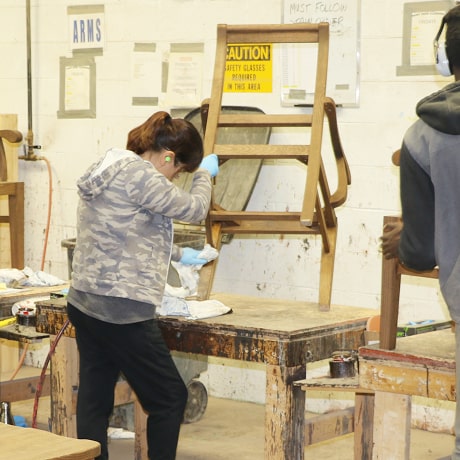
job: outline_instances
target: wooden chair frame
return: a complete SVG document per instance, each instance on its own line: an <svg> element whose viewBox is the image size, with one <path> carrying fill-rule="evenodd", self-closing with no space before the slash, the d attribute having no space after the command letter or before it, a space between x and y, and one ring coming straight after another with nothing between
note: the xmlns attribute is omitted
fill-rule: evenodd
<svg viewBox="0 0 460 460"><path fill-rule="evenodd" d="M222 234L321 234L323 244L321 260L319 303L321 309L329 310L330 304L337 232L337 220L334 209L346 200L347 188L351 181L350 173L338 134L335 102L325 96L329 45L329 25L325 23L315 24L265 25L219 25L217 31L216 57L211 98L207 101L204 144L205 154L216 153L222 163L232 158L295 159L307 165L307 176L303 203L301 212L267 212L229 211L221 208L213 202L206 221L206 235L208 243L220 250ZM318 47L317 70L313 108L311 114L263 114L237 115L223 114L221 109L228 45L234 43L316 43ZM310 145L225 145L217 143L218 127L305 127L311 129ZM338 170L338 186L334 194L330 192L321 154L324 120L326 114ZM213 261L202 268L198 293L198 298L209 298L217 262Z"/></svg>

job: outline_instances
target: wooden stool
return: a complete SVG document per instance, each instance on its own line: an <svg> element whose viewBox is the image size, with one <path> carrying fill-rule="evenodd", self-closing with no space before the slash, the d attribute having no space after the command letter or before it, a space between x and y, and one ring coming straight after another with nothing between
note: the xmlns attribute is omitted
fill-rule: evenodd
<svg viewBox="0 0 460 460"><path fill-rule="evenodd" d="M438 279L438 268L432 270L421 272L409 269L403 266L397 258L389 259L382 258L382 272L381 295L380 343L380 349L394 350L396 346L397 328L399 309L399 304L401 275L406 275ZM400 218L392 216L384 216L384 226L388 223L397 221Z"/></svg>
<svg viewBox="0 0 460 460"><path fill-rule="evenodd" d="M10 231L11 268L24 269L24 182L0 182L0 196L4 195L8 196L8 215L0 215L0 223L8 223Z"/></svg>
<svg viewBox="0 0 460 460"><path fill-rule="evenodd" d="M57 435L49 432L37 429L17 427L0 423L0 437L1 441L0 452L1 457L6 459L25 460L92 460L100 455L100 446L98 442L89 440L75 439Z"/></svg>

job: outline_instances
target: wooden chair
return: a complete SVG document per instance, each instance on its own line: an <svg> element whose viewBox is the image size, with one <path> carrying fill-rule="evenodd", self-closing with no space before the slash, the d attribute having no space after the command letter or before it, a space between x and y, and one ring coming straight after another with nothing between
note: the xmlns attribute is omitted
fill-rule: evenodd
<svg viewBox="0 0 460 460"><path fill-rule="evenodd" d="M421 272L409 269L403 266L397 258L389 259L382 258L382 272L381 295L380 341L380 348L389 350L393 350L396 346L397 328L399 309L400 286L401 282L401 275L430 278L438 279L438 268L432 270ZM397 221L400 217L390 216L384 216L384 226L388 223Z"/></svg>
<svg viewBox="0 0 460 460"><path fill-rule="evenodd" d="M16 143L22 141L22 135L19 131L11 130L0 130L0 196L7 196L8 202L8 215L0 215L0 224L6 223L9 224L11 259L11 268L24 269L24 182L7 182L7 165L5 152L3 144L3 138L12 143Z"/></svg>
<svg viewBox="0 0 460 460"><path fill-rule="evenodd" d="M399 304L401 277L403 275L438 279L438 268L431 270L422 272L409 269L403 266L397 258L389 259L382 258L381 306L380 333L380 343L379 347L382 349L393 350L396 346L397 328L399 309ZM386 224L398 221L400 217L392 216L385 216L383 223L384 228ZM400 152L398 149L393 155L392 160L395 165L399 166L399 158Z"/></svg>
<svg viewBox="0 0 460 460"><path fill-rule="evenodd" d="M334 208L345 201L351 175L339 140L336 120L336 107L333 100L325 96L328 59L329 27L327 23L314 24L264 25L218 25L216 55L212 92L209 103L204 141L205 154L216 153L222 163L230 159L295 159L307 165L306 184L301 212L261 212L233 211L221 208L214 200L206 222L207 242L220 250L222 234L319 234L322 238L322 247L319 299L320 310L329 310L330 306L337 228L337 221ZM314 100L311 114L257 114L239 115L222 113L221 107L228 44L261 43L311 43L317 45L318 51ZM237 127L241 129L249 127L297 127L310 129L310 144L300 145L221 144L218 140L218 130L227 127ZM330 192L321 154L324 120L327 115L338 172L338 186L334 193ZM201 269L198 297L209 298L217 263L216 259ZM304 65L311 65L306 57Z"/></svg>

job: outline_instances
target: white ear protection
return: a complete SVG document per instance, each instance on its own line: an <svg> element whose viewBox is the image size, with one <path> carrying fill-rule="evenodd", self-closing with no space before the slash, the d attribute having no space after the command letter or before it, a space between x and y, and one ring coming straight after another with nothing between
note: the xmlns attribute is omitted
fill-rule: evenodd
<svg viewBox="0 0 460 460"><path fill-rule="evenodd" d="M442 33L444 27L445 21L443 17L443 19L440 28L434 39L434 50L436 66L437 69L440 74L447 77L452 75L446 51L445 41L439 42L439 39Z"/></svg>

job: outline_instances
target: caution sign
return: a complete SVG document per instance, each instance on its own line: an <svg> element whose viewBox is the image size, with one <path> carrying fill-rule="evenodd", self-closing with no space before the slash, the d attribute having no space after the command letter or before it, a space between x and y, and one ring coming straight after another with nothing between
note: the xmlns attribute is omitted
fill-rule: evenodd
<svg viewBox="0 0 460 460"><path fill-rule="evenodd" d="M224 81L224 92L272 92L272 44L232 44L227 47L226 67Z"/></svg>

